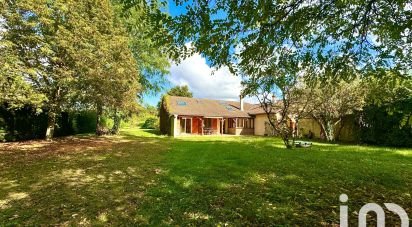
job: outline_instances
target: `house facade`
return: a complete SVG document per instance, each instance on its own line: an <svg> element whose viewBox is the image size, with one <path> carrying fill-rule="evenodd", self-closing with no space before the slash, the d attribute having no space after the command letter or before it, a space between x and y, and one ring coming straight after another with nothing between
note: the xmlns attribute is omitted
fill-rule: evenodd
<svg viewBox="0 0 412 227"><path fill-rule="evenodd" d="M257 104L244 103L242 97L238 102L234 101L229 101L205 99L170 96L166 96L163 101L160 111L160 124L162 133L172 136L189 135L222 135L226 134L231 135L269 135L273 133L269 125L267 115L263 109ZM295 127L294 122L291 121L291 127Z"/></svg>
<svg viewBox="0 0 412 227"><path fill-rule="evenodd" d="M268 116L262 107L258 104L245 103L241 97L239 101L229 101L205 99L183 97L171 96L166 96L163 100L160 110L160 129L162 134L167 134L171 136L194 135L255 135L262 136L275 134L269 123ZM298 123L295 122L294 117L289 117L289 125L295 132L298 137L309 138L323 138L323 131L319 124L312 118L306 118L300 119ZM353 120L350 117L342 121L341 125L336 126L341 132L338 139L346 142L356 141L356 127Z"/></svg>

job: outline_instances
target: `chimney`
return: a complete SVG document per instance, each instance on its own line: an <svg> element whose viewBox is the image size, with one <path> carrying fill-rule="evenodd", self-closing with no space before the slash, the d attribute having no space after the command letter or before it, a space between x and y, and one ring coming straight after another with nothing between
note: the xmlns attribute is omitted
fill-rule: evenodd
<svg viewBox="0 0 412 227"><path fill-rule="evenodd" d="M238 96L240 97L240 110L243 111L244 110L243 99L242 95Z"/></svg>

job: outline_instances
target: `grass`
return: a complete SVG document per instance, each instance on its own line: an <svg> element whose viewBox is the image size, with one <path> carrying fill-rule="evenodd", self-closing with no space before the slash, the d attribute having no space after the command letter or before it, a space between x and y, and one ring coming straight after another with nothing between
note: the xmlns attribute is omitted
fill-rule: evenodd
<svg viewBox="0 0 412 227"><path fill-rule="evenodd" d="M159 136L148 130L129 129L122 131L122 136L97 138L92 136L71 137L50 142L34 141L22 143L7 143L0 146L0 225L11 224L33 225L38 224L91 225L122 225L129 224L154 225L337 225L339 221L339 194L346 193L349 197L350 223L357 224L357 211L368 202L384 203L391 202L399 204L412 216L412 149L401 149L316 143L309 149L285 150L280 139L259 137L188 137L175 139ZM387 213L386 224L399 225L399 220L395 215Z"/></svg>

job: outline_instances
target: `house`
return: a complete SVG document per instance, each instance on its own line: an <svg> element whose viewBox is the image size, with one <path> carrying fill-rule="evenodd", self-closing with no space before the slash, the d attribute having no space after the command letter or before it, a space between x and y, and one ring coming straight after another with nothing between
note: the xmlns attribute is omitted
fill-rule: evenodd
<svg viewBox="0 0 412 227"><path fill-rule="evenodd" d="M198 135L220 135L224 134L237 135L268 135L273 133L269 125L267 115L263 109L259 104L252 104L244 102L242 98L238 101L229 101L205 99L183 97L171 96L166 96L163 101L160 111L160 125L162 133L174 136L193 134ZM294 122L291 120L291 127L295 127Z"/></svg>
<svg viewBox="0 0 412 227"><path fill-rule="evenodd" d="M260 104L252 104L244 102L242 98L238 101L229 101L205 99L183 97L171 96L166 96L160 108L160 129L163 134L167 134L171 136L188 135L222 135L226 134L233 135L273 135L275 134L270 124L266 113ZM293 116L289 116L289 126L294 129L295 133L298 137L311 138L323 138L323 132L318 122L311 118L301 118L297 124ZM356 128L355 121L349 116L342 121L341 125L337 125L341 132L338 139L346 142L356 141ZM280 113L273 113L277 115Z"/></svg>

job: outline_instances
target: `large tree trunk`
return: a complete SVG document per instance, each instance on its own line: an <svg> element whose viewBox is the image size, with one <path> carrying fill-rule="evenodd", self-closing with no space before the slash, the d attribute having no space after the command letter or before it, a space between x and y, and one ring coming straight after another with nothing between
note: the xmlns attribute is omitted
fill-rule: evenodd
<svg viewBox="0 0 412 227"><path fill-rule="evenodd" d="M335 134L334 125L332 121L327 120L324 122L324 126L323 126L326 139L329 142L333 142L335 139Z"/></svg>
<svg viewBox="0 0 412 227"><path fill-rule="evenodd" d="M121 122L121 118L117 111L117 109L114 114L113 120L114 122L112 129L111 128L111 133L114 134L118 134Z"/></svg>
<svg viewBox="0 0 412 227"><path fill-rule="evenodd" d="M292 149L294 147L294 143L293 140L294 142L293 138L292 141L291 141L288 136L284 136L283 138L282 136L282 139L286 148L288 149Z"/></svg>
<svg viewBox="0 0 412 227"><path fill-rule="evenodd" d="M288 121L283 121L279 124L283 124L279 127L280 134L285 145L287 149L291 149L294 148L294 144L295 138L293 134L293 130L290 126Z"/></svg>
<svg viewBox="0 0 412 227"><path fill-rule="evenodd" d="M287 149L291 149L295 147L294 146L295 138L293 134L293 130L289 125L287 120L282 120L278 122L277 121L276 116L275 119L273 118L268 114L269 123L274 131L280 136L284 144Z"/></svg>
<svg viewBox="0 0 412 227"><path fill-rule="evenodd" d="M339 127L335 134L335 138L336 140L340 140L340 135L342 130L344 126L344 122L341 118L339 121L335 123L336 126L339 122L340 123Z"/></svg>
<svg viewBox="0 0 412 227"><path fill-rule="evenodd" d="M97 104L96 109L96 135L98 135L99 136L104 134L104 129L102 125L102 118L103 112L103 108L101 104Z"/></svg>
<svg viewBox="0 0 412 227"><path fill-rule="evenodd" d="M51 108L48 112L48 121L47 125L46 134L45 136L46 140L51 140L53 138L55 129L56 119L56 115L57 115L56 111Z"/></svg>
<svg viewBox="0 0 412 227"><path fill-rule="evenodd" d="M48 120L45 138L47 139L45 140L50 140L53 138L55 129L56 121L56 117L58 114L60 110L60 101L61 95L60 91L61 91L60 87L58 86L55 91L50 103L49 104L48 116Z"/></svg>
<svg viewBox="0 0 412 227"><path fill-rule="evenodd" d="M326 117L322 116L319 117L312 115L313 119L315 119L318 123L320 125L321 129L324 134L325 138L328 142L333 142L335 139L335 133L334 126L335 126L332 121Z"/></svg>

